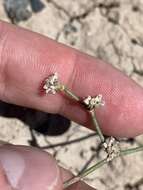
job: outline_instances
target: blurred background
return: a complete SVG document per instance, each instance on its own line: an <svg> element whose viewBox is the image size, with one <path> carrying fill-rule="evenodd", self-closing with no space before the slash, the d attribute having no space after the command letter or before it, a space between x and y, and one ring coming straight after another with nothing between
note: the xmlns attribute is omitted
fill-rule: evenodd
<svg viewBox="0 0 143 190"><path fill-rule="evenodd" d="M0 19L42 34L60 42L80 50L91 55L99 58L107 62L123 72L134 80L143 87L143 84L143 0L0 0ZM53 115L37 111L0 102L0 139L12 143L39 147L53 154L58 161L60 165L70 170L76 174L81 172L86 168L95 163L102 157L102 153L98 139L93 132L65 118L58 115ZM116 160L111 164L100 169L86 178L86 181L97 189L104 190L143 190L143 153L137 153L137 154ZM121 143L123 147L137 146L143 143L143 135L136 138L121 139Z"/></svg>

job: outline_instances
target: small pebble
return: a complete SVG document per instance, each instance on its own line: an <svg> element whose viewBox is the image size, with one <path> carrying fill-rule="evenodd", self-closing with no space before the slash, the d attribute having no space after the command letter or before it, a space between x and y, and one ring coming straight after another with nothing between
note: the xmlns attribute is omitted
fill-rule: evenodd
<svg viewBox="0 0 143 190"><path fill-rule="evenodd" d="M16 24L18 22L23 21L29 19L32 15L32 11L34 12L38 12L42 10L44 8L44 4L39 0L4 0L4 7L8 17L9 17L12 23ZM31 10L30 8L31 6Z"/></svg>

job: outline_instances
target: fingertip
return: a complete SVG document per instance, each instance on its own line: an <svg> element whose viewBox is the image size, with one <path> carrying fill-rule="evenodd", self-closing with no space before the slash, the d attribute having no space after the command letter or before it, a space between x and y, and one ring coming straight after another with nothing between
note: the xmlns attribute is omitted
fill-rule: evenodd
<svg viewBox="0 0 143 190"><path fill-rule="evenodd" d="M57 165L56 161L47 153L40 150L36 148L32 148L28 147L20 146L4 145L4 146L0 148L0 162L6 175L9 182L14 189L21 190L48 190L46 189L55 190L61 190L62 188L62 181L59 167Z"/></svg>
<svg viewBox="0 0 143 190"><path fill-rule="evenodd" d="M85 183L81 181L72 185L65 189L68 190L95 190L95 189ZM72 178L73 176L73 174L69 171L63 168L61 168L61 171L63 183L68 180Z"/></svg>
<svg viewBox="0 0 143 190"><path fill-rule="evenodd" d="M79 182L74 184L67 188L67 190L94 190L96 189L92 187L81 181Z"/></svg>

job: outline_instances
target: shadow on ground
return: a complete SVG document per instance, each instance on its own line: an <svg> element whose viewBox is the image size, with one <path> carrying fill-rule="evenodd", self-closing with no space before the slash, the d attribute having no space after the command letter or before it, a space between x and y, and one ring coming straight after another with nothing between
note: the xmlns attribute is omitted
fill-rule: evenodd
<svg viewBox="0 0 143 190"><path fill-rule="evenodd" d="M46 113L39 111L22 107L6 103L0 101L0 116L2 116L10 118L17 118L19 119L28 125L29 128L45 135L54 136L60 135L64 133L69 129L70 125L71 122L68 119L57 114L52 114Z"/></svg>

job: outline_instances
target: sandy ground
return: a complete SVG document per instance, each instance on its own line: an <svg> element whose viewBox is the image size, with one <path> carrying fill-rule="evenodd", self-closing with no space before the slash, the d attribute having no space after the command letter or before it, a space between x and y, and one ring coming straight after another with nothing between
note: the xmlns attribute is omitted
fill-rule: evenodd
<svg viewBox="0 0 143 190"><path fill-rule="evenodd" d="M143 86L143 66L142 62L143 58L143 0L59 0L43 1L46 7L40 12L36 14L34 13L28 21L18 23L19 26L38 32L58 41L78 49L84 52L102 59L110 63L130 77L138 83ZM86 179L88 183L101 190L110 190L114 189L119 190L143 190L143 153L136 153L138 154L125 158L116 160L111 164L100 169ZM54 155L61 165L69 169L75 173L79 173L83 168L96 162L101 156L101 151L96 148L99 144L97 139L93 136L83 141L69 145L45 149ZM0 120L0 139L8 141L15 144L20 144L29 145L29 141L33 138L29 129L24 123L16 119L9 119L1 117ZM78 124L73 123L69 131L58 137L51 137L42 135L35 132L33 133L39 146L49 146L49 145L61 142L67 142L74 139L89 135L90 136L92 132L79 126ZM123 146L134 146L143 143L143 135L135 139L131 139L126 142L122 142ZM2 4L2 0L0 0L0 19L10 22L5 13Z"/></svg>

